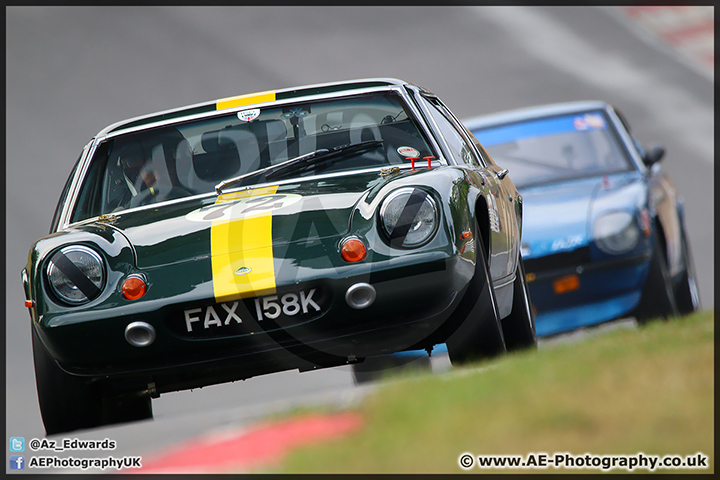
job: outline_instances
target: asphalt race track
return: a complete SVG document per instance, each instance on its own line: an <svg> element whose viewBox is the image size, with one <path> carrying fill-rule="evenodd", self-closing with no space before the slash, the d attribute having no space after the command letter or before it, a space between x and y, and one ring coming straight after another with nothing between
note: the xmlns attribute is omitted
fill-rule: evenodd
<svg viewBox="0 0 720 480"><path fill-rule="evenodd" d="M19 277L32 242L46 234L63 185L83 145L101 128L116 121L164 109L251 92L362 77L400 77L436 92L460 118L526 105L575 100L606 100L617 106L630 121L635 135L643 144L663 143L669 151L662 164L685 198L689 233L704 310L713 308L714 222L714 98L712 66L706 61L697 61L642 27L618 7L6 7L6 189L6 437L42 438L44 434L35 392L28 314ZM78 433L72 437L118 441L114 455L145 455L205 432L243 424L276 409L313 402L348 402L357 400L366 389L354 387L348 367L306 373L288 372L194 391L169 394L154 401L155 421Z"/></svg>

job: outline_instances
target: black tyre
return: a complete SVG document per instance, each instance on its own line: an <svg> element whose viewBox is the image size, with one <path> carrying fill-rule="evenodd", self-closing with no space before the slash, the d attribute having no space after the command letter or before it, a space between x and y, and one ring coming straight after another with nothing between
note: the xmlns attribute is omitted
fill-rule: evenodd
<svg viewBox="0 0 720 480"><path fill-rule="evenodd" d="M634 313L635 316L639 323L644 324L651 320L660 318L665 319L678 315L678 311L672 286L672 282L668 270L663 248L656 231L655 235L653 252L647 279L645 284L642 290L640 302Z"/></svg>
<svg viewBox="0 0 720 480"><path fill-rule="evenodd" d="M352 365L353 377L355 384L362 384L375 381L392 374L396 374L401 372L417 370L431 370L431 366L430 357L426 355L417 357L413 357L394 355L385 355L387 356L368 357L363 362Z"/></svg>
<svg viewBox="0 0 720 480"><path fill-rule="evenodd" d="M461 325L446 341L449 358L453 366L457 366L480 360L497 356L507 351L500 322L497 303L491 282L483 241L479 234L475 234L476 261L474 277L469 286L463 301L469 301L471 305L465 320Z"/></svg>
<svg viewBox="0 0 720 480"><path fill-rule="evenodd" d="M674 291L677 308L680 314L686 315L698 310L700 304L695 272L694 264L685 232L683 231L681 239L682 254L684 269L679 282Z"/></svg>
<svg viewBox="0 0 720 480"><path fill-rule="evenodd" d="M68 374L60 368L41 342L34 328L32 328L32 341L38 397L41 413L47 434L50 435L115 423L152 418L152 410L149 397L136 396L128 398L105 396L98 385L88 383L86 379Z"/></svg>
<svg viewBox="0 0 720 480"><path fill-rule="evenodd" d="M109 395L103 396L102 401L101 425L131 422L153 418L151 399L150 396L142 392L135 392L122 395L113 396Z"/></svg>
<svg viewBox="0 0 720 480"><path fill-rule="evenodd" d="M513 302L511 314L501 320L504 340L508 351L512 351L537 348L537 342L534 318L532 311L529 290L527 285L524 266L521 255L518 260L518 265L516 271L516 277L513 286Z"/></svg>

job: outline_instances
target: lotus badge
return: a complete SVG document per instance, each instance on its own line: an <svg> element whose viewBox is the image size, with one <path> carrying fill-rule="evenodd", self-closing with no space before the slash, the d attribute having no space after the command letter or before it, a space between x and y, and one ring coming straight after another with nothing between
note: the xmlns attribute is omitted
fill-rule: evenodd
<svg viewBox="0 0 720 480"><path fill-rule="evenodd" d="M234 273L239 276L245 275L251 272L252 269L248 267L242 267L237 270Z"/></svg>

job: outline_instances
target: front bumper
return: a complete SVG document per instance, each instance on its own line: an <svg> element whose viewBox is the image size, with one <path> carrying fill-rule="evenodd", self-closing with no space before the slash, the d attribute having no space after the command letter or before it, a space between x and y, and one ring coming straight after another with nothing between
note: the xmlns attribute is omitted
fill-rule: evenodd
<svg viewBox="0 0 720 480"><path fill-rule="evenodd" d="M39 326L40 336L61 367L69 373L91 377L126 377L134 383L154 383L159 393L246 378L257 375L292 369L306 370L343 364L365 357L428 347L441 342L460 324L453 314L472 278L474 267L471 262L459 256L448 256L434 252L411 265L373 271L357 276L302 281L277 288L276 296L281 297L288 292L324 292L311 298L316 301L324 300L321 312L306 319L290 316L271 319L258 314L259 299L246 299L233 306L223 307L212 298L161 305L139 313L124 314L106 310L104 316L82 322L68 323L57 317L54 324ZM151 324L156 333L156 340L147 347L132 347L124 337L127 324L139 321ZM376 289L376 300L365 309L353 309L344 298L348 288L358 283L368 283ZM192 331L188 331L188 316L191 320ZM233 326L223 334L225 326Z"/></svg>
<svg viewBox="0 0 720 480"><path fill-rule="evenodd" d="M531 259L525 262L532 306L535 310L536 331L538 336L548 336L620 318L632 312L639 302L642 289L647 277L651 254L648 252L633 256L563 267L555 269L536 270ZM554 282L570 275L576 275L579 282L578 288L564 293L556 293ZM544 265L538 261L537 265Z"/></svg>

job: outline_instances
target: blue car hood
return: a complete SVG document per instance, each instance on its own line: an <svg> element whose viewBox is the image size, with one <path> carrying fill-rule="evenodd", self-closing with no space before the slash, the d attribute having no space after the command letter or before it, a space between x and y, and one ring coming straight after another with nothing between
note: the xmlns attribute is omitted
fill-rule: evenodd
<svg viewBox="0 0 720 480"><path fill-rule="evenodd" d="M562 182L518 188L523 197L523 220L522 241L524 258L533 258L575 249L589 244L592 240L592 224L595 217L604 212L616 210L633 211L643 205L645 200L645 190L640 172L628 172L617 174L572 180Z"/></svg>

